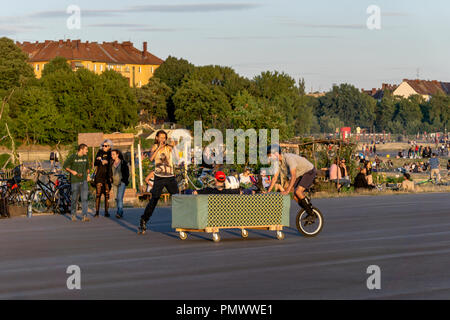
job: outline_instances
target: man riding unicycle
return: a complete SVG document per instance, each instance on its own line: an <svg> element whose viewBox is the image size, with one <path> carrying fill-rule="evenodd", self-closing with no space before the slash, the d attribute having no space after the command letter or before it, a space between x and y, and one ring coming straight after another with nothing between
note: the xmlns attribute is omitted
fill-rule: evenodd
<svg viewBox="0 0 450 320"><path fill-rule="evenodd" d="M281 194L287 195L293 192L295 201L300 205L301 209L297 216L297 227L301 233L307 236L315 236L320 232L323 226L323 220L322 215L318 209L313 207L306 193L312 186L317 173L316 169L312 163L305 158L295 154L289 153L282 153L280 146L275 144L267 148L267 156L273 161L274 167L274 175L268 191L271 192L280 176L282 185L288 180L288 185Z"/></svg>

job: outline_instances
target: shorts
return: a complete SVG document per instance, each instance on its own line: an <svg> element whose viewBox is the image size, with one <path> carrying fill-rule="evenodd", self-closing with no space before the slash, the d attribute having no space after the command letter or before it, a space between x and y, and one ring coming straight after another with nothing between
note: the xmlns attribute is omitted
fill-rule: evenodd
<svg viewBox="0 0 450 320"><path fill-rule="evenodd" d="M302 186L303 188L308 189L313 185L315 177L316 177L317 173L316 168L313 168L313 169L307 172L302 176L298 177L294 184L294 190L298 188L298 186Z"/></svg>

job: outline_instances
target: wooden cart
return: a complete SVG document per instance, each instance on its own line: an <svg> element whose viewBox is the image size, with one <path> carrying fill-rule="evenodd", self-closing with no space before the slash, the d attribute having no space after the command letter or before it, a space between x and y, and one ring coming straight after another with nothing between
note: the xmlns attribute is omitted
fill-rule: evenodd
<svg viewBox="0 0 450 320"><path fill-rule="evenodd" d="M290 197L275 193L273 194L243 195L177 195L173 197L172 208L172 226L179 234L181 240L187 239L188 233L195 232L199 232L212 233L212 238L215 243L221 240L219 233L220 229L239 229L243 238L248 238L248 229L252 229L276 231L276 237L280 240L284 239L283 226L289 226Z"/></svg>

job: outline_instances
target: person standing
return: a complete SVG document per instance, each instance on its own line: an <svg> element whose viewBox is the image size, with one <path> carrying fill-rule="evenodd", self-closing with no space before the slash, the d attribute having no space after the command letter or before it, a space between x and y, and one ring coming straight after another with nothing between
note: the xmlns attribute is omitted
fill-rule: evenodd
<svg viewBox="0 0 450 320"><path fill-rule="evenodd" d="M286 195L290 194L290 192L294 192L294 200L307 212L309 219L315 216L311 203L306 197L305 192L308 189L313 185L317 172L313 164L305 158L295 154L287 153L282 153L281 149L279 145L272 145L267 148L267 156L274 161L275 172L270 186L267 192L270 193L274 188L278 178L280 175L283 185L284 181L289 181L287 187L281 194Z"/></svg>
<svg viewBox="0 0 450 320"><path fill-rule="evenodd" d="M111 154L112 160L111 168L112 174L112 184L113 192L116 196L116 203L117 209L116 218L123 218L123 200L126 187L129 182L129 167L122 154L119 150L112 150Z"/></svg>
<svg viewBox="0 0 450 320"><path fill-rule="evenodd" d="M143 214L140 219L138 233L144 234L147 228L146 226L153 213L161 195L164 186L170 194L174 194L179 193L178 185L174 173L174 168L172 156L173 145L169 145L167 142L168 137L166 132L163 130L159 130L156 135L156 140L154 145L151 150L150 161L155 161L155 173L154 184L152 190L152 197L147 205Z"/></svg>
<svg viewBox="0 0 450 320"><path fill-rule="evenodd" d="M436 182L440 182L441 179L440 174L440 163L436 153L432 153L432 157L429 159L430 171L430 179L432 179L435 177L436 181L435 179Z"/></svg>
<svg viewBox="0 0 450 320"><path fill-rule="evenodd" d="M88 148L86 144L79 144L77 152L69 157L65 162L63 167L66 171L70 173L71 191L71 213L72 221L77 221L76 212L78 200L81 194L82 212L83 217L82 220L83 222L91 220L87 217L88 205L88 180L90 179L88 175L89 173L89 160L87 156L88 152Z"/></svg>
<svg viewBox="0 0 450 320"><path fill-rule="evenodd" d="M94 181L96 189L96 209L95 218L99 217L100 206L101 200L101 196L104 195L105 201L105 212L104 217L109 217L110 216L108 211L109 207L109 201L110 195L112 174L111 173L111 154L112 140L105 140L102 144L100 149L97 153L94 164L96 172Z"/></svg>

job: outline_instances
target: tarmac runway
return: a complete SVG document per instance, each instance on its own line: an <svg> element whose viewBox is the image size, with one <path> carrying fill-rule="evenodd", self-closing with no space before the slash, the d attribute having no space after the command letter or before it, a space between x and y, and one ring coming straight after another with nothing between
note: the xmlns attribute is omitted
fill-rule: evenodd
<svg viewBox="0 0 450 320"><path fill-rule="evenodd" d="M213 243L209 234L190 234L187 240L181 241L171 227L171 208L158 208L153 216L149 232L145 236L136 235L137 220L144 209L126 209L124 220L101 217L86 223L74 222L63 216L39 216L0 220L0 299L220 299L406 299L450 299L450 193L371 196L312 200L313 204L323 211L325 223L322 233L315 238L304 238L295 227L295 217L298 206L293 202L291 208L291 227L285 230L286 239L277 241L275 232L250 230L248 239L242 239L239 230L221 231L222 242ZM72 265L79 265L81 272L81 290L67 289L67 268ZM381 288L369 290L367 286L367 268L372 265L379 266Z"/></svg>

